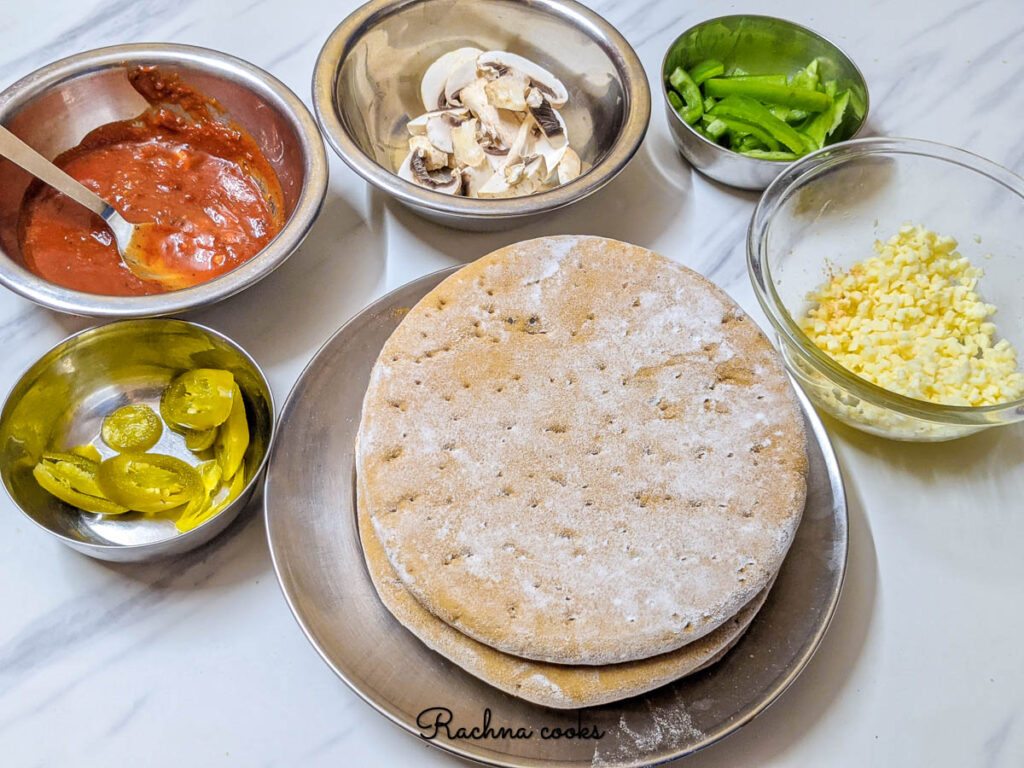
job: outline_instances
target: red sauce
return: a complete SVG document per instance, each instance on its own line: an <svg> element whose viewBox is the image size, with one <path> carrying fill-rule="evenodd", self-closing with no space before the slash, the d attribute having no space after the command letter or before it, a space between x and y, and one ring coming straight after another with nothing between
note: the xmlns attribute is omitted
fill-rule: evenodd
<svg viewBox="0 0 1024 768"><path fill-rule="evenodd" d="M220 105L196 93L175 77L165 77L152 68L138 68L129 75L133 85L155 105L134 120L108 124L89 133L78 146L60 155L54 162L114 206L131 223L152 223L134 243L148 267L168 276L165 281L139 279L122 261L110 231L100 218L46 185L32 183L23 202L18 231L23 258L28 268L48 281L76 290L107 295L137 295L158 293L200 283L227 272L252 257L276 235L283 225L283 199L278 179L253 139L236 125L213 118Z"/></svg>

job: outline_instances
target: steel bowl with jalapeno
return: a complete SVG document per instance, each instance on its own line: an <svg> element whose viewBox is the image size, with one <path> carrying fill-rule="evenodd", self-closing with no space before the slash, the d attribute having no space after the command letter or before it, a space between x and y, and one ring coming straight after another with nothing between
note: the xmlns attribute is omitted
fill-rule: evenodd
<svg viewBox="0 0 1024 768"><path fill-rule="evenodd" d="M27 516L73 548L104 560L131 561L183 552L207 541L226 527L244 505L262 471L273 435L274 412L270 388L256 363L233 342L207 328L179 320L123 321L87 330L62 342L31 367L15 386L0 416L0 475L9 494Z"/></svg>

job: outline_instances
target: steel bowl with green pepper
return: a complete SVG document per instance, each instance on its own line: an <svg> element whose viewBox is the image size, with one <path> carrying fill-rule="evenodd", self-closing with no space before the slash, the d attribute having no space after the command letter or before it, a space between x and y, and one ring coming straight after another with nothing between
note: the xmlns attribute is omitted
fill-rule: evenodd
<svg viewBox="0 0 1024 768"><path fill-rule="evenodd" d="M816 33L791 22L767 16L741 15L716 18L689 28L672 43L663 61L663 92L672 136L683 155L701 173L732 186L757 190L765 188L790 162L828 145L854 137L864 125L868 110L868 91L862 74L842 50Z"/></svg>

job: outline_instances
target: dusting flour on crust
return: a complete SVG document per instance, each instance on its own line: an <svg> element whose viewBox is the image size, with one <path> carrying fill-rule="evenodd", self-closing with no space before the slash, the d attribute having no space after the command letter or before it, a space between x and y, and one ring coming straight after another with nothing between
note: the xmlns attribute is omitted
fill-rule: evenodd
<svg viewBox="0 0 1024 768"><path fill-rule="evenodd" d="M428 611L407 591L389 563L361 502L357 512L360 537L369 573L382 602L393 615L428 646L476 677L508 693L543 706L562 709L595 706L638 695L705 668L719 660L740 638L764 603L770 587L765 589L731 619L713 632L673 652L643 660L603 666L573 666L531 661L500 652L469 637L445 623Z"/></svg>
<svg viewBox="0 0 1024 768"><path fill-rule="evenodd" d="M426 610L473 639L511 655L558 664L616 664L671 652L717 629L762 591L779 568L799 522L806 492L806 455L802 416L777 354L750 318L719 289L692 271L642 249L600 237L542 238L503 248L459 270L416 304L386 343L371 374L360 425L357 470L368 516L400 581Z"/></svg>

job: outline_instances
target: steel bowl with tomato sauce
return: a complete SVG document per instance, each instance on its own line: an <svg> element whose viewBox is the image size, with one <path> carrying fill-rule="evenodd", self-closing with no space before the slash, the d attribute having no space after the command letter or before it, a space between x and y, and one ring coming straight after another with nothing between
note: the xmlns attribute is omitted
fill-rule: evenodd
<svg viewBox="0 0 1024 768"><path fill-rule="evenodd" d="M115 46L82 53L38 69L0 93L0 123L49 159L55 159L86 141L108 141L95 133L113 124L128 130L132 121L154 104L130 77L142 69L155 69L163 78L163 84L181 81L216 107L218 119L242 132L257 156L254 163L240 162L246 173L257 165L268 168L275 216L272 238L259 238L255 255L251 250L230 269L210 270L211 279L168 281L162 291L141 295L109 295L121 291L87 292L79 280L71 288L37 274L46 271L26 261L26 252L31 246L25 235L33 220L28 205L37 194L50 204L41 206L41 225L32 233L47 245L59 243L64 235L57 231L62 220L88 217L65 200L53 204L54 195L33 182L32 177L9 161L0 159L0 283L39 304L65 313L103 317L141 317L171 314L215 303L257 282L283 263L304 239L320 210L327 188L327 163L323 142L311 114L294 93L268 73L240 59L207 49L172 44L140 44ZM190 119L190 101L170 98L171 108L162 119L172 118L176 112ZM96 169L90 155L74 158L83 174ZM175 162L172 146L162 157L152 159L155 176L158 164ZM230 251L222 245L208 253L209 259L223 259ZM137 213L163 202L156 193L151 201L142 201ZM197 180L217 178L217 173L196 173ZM69 269L82 269L87 261L70 262ZM225 196L226 189L211 190L211 196ZM172 87L158 95L175 97ZM69 237L81 237L80 232L68 230ZM95 243L83 244L92 254ZM259 173L249 174L263 184Z"/></svg>

